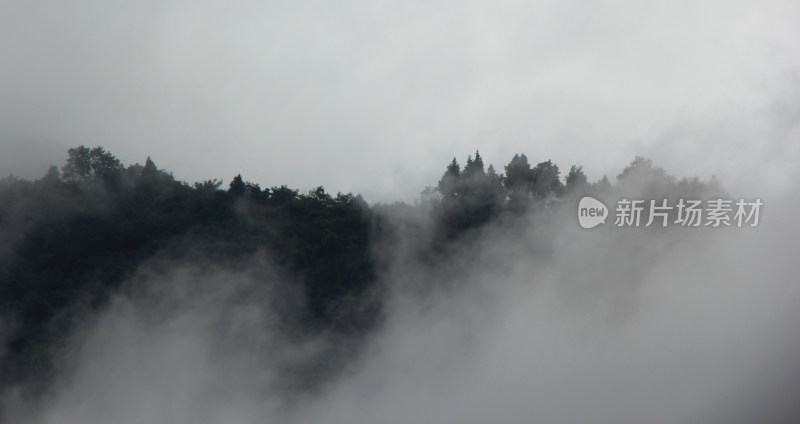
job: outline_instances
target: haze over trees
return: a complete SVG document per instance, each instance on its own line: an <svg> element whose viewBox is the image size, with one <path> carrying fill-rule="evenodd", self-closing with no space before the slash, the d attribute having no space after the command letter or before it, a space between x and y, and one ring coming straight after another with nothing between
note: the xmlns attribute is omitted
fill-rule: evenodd
<svg viewBox="0 0 800 424"><path fill-rule="evenodd" d="M436 258L449 254L448 245L480 239L480 230L489 225L513 225L519 217L569 202L581 195L643 190L673 196L699 196L718 185L693 179L678 180L640 156L621 171L614 186L605 176L593 182L575 165L562 177L560 167L550 160L530 161L525 154L514 155L499 174L493 165L486 165L478 150L461 164L454 157L435 186L427 187L416 204L369 205L360 195L327 192L320 186L306 193L284 186L263 187L236 174L227 185L216 178L191 184L177 180L148 157L144 164L125 165L104 148L79 146L71 149L62 168L51 167L44 177L32 182L10 176L0 181L0 231L4 234L0 248L0 316L5 334L0 382L4 385L34 379L46 382L51 372L51 355L82 317L106 304L114 293L131 289L137 269L148 261L198 258L233 268L250 256L262 251L289 277L285 281L302 293L302 307L286 318L308 333L323 331L356 341L381 322L382 308L381 271L388 266L377 247L392 249L399 236L425 239L413 247L436 268ZM411 212L433 215L433 229L429 232L402 226L388 218Z"/></svg>

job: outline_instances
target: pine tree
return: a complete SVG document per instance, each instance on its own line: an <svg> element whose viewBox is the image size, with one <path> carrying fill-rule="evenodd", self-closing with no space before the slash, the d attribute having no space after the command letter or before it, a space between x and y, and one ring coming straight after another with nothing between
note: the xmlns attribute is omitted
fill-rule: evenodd
<svg viewBox="0 0 800 424"><path fill-rule="evenodd" d="M437 187L445 200L449 200L458 196L461 172L460 167L455 157L454 157L452 161L448 166L444 174L440 180Z"/></svg>

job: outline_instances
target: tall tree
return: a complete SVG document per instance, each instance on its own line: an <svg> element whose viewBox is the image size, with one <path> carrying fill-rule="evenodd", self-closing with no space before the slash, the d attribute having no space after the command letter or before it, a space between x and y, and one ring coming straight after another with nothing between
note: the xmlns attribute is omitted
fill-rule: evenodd
<svg viewBox="0 0 800 424"><path fill-rule="evenodd" d="M96 175L108 178L112 176L123 168L121 163L114 155L99 146L92 149L89 156L90 156L91 167L95 175Z"/></svg>
<svg viewBox="0 0 800 424"><path fill-rule="evenodd" d="M566 177L565 183L565 188L566 192L571 193L577 193L585 191L589 188L588 180L586 176L582 170L582 166L573 165L570 169Z"/></svg>
<svg viewBox="0 0 800 424"><path fill-rule="evenodd" d="M477 175L483 175L485 174L483 161L478 151L476 151L474 161L469 155L466 166L464 168L463 175L470 177Z"/></svg>
<svg viewBox="0 0 800 424"><path fill-rule="evenodd" d="M235 196L239 196L243 195L246 191L246 186L240 173L234 177L230 184L228 189L228 193Z"/></svg>
<svg viewBox="0 0 800 424"><path fill-rule="evenodd" d="M90 149L82 145L68 150L68 154L67 163L63 166L62 171L64 180L70 182L82 182L92 176L92 165L90 155Z"/></svg>
<svg viewBox="0 0 800 424"><path fill-rule="evenodd" d="M528 204L533 187L533 172L525 154L515 154L511 161L505 167L505 177L503 181L508 193L509 201L508 207L513 210L520 211L526 209Z"/></svg>
<svg viewBox="0 0 800 424"><path fill-rule="evenodd" d="M69 182L86 183L97 177L101 177L107 182L113 180L123 168L119 160L100 146L90 149L84 146L77 146L79 147L69 149L67 162L62 169L64 180Z"/></svg>
<svg viewBox="0 0 800 424"><path fill-rule="evenodd" d="M637 155L634 160L617 176L618 183L617 188L624 193L635 194L646 194L650 196L664 196L671 192L675 185L675 181L674 177L668 175L664 169L653 165L651 160Z"/></svg>
<svg viewBox="0 0 800 424"><path fill-rule="evenodd" d="M538 198L545 198L551 196L558 196L562 193L563 187L560 179L558 166L550 160L538 164L533 168L532 172L534 184L533 187L533 194Z"/></svg>
<svg viewBox="0 0 800 424"><path fill-rule="evenodd" d="M146 174L156 174L158 169L157 168L155 164L152 160L150 156L148 156L146 160L146 162L143 171Z"/></svg>
<svg viewBox="0 0 800 424"><path fill-rule="evenodd" d="M444 174L440 180L437 187L443 196L444 200L448 201L457 197L459 190L461 172L460 167L455 157L448 166Z"/></svg>

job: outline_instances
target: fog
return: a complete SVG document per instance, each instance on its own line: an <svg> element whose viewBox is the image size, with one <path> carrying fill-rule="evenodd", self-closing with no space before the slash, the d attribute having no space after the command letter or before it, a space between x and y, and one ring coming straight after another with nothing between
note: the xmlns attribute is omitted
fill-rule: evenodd
<svg viewBox="0 0 800 424"><path fill-rule="evenodd" d="M0 422L37 424L136 423L351 423L800 423L800 286L797 275L800 142L800 4L794 0L661 2L580 1L388 3L354 0L336 5L237 1L227 3L168 1L58 3L0 0L0 176L42 177L50 164L61 164L67 147L102 145L129 165L152 155L165 175L190 182L237 176L262 185L361 193L398 234L370 246L380 263L376 284L383 308L377 324L357 340L324 328L308 332L300 280L264 250L230 264L206 252L177 258L158 253L141 264L103 307L75 312L75 322L51 348L54 370L44 389L24 381L0 394ZM611 180L636 154L648 157L677 176L717 177L732 196L765 201L759 227L626 229L607 224L589 231L577 226L575 203L567 199L512 219L494 220L448 246L439 257L421 257L437 223L418 194L438 180L448 162L476 150L501 173L513 154L527 152L533 164L553 158L564 172L578 163L594 183L606 174ZM10 232L0 235L0 256L7 262L34 224L21 204L0 218ZM85 208L99 215L105 188L74 205L42 202L56 224ZM0 321L0 341L13 330L18 323ZM415 205L391 207L399 199Z"/></svg>
<svg viewBox="0 0 800 424"><path fill-rule="evenodd" d="M390 260L380 279L389 291L383 323L357 349L324 332L299 338L284 313L298 307L298 294L263 282L291 278L277 272L266 255L260 252L236 269L195 261L175 263L153 259L141 268L129 286L100 312L87 317L59 351L57 381L45 397L26 397L20 389L6 392L3 405L9 422L52 423L276 422L295 423L528 423L698 423L795 422L800 416L797 395L800 391L800 335L795 331L800 297L792 254L798 249L797 199L766 198L759 227L657 230L608 226L589 231L578 228L572 203L554 207L555 214L530 214L515 223L498 223L485 228L477 241L460 245L447 263L427 267L410 253L419 239L396 240L392 247L378 246ZM425 225L425 213L420 213L402 218Z"/></svg>

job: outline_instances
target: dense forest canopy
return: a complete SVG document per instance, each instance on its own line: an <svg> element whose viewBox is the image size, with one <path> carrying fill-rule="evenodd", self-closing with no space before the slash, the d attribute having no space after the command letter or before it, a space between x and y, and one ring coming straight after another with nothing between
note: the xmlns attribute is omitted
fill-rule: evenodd
<svg viewBox="0 0 800 424"><path fill-rule="evenodd" d="M0 181L0 316L4 338L1 380L4 386L33 378L44 382L51 371L50 356L82 317L104 306L112 294L135 286L136 272L143 264L191 257L233 269L256 253L269 257L301 295L301 307L285 318L306 332L326 332L351 340L360 338L381 322L381 270L388 267L386 249L395 249L399 238L415 238L414 253L436 268L438 259L453 254L452 245L480 239L480 229L488 225L512 225L526 213L546 210L584 194L641 193L662 196L699 196L720 190L715 181L704 183L695 178L677 180L645 158L637 157L617 176L615 185L605 176L592 183L579 166L571 166L565 176L552 160L532 161L524 154L516 154L499 172L476 151L461 164L454 157L437 183L426 188L414 205L402 203L370 205L359 195L326 192L321 186L306 193L284 186L263 187L236 174L227 186L217 178L192 184L177 180L148 157L144 164L125 166L105 148L80 146L69 150L66 162L60 169L53 165L43 177L32 182L10 176ZM422 228L413 218L414 214L433 218L432 228Z"/></svg>

